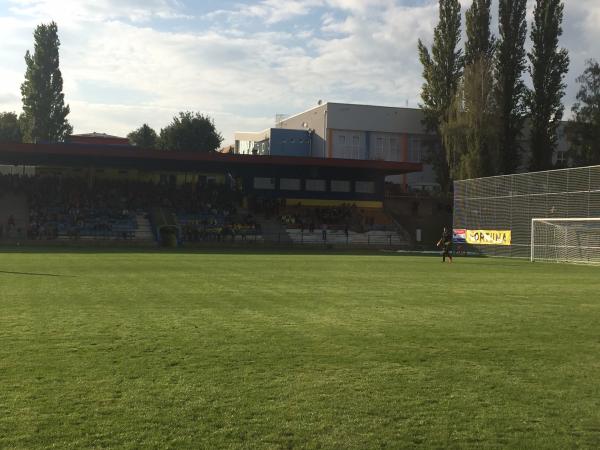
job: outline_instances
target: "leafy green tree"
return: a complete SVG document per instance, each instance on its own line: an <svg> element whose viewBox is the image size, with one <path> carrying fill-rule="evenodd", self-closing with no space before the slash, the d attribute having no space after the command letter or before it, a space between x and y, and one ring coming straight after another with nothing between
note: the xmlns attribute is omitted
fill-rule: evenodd
<svg viewBox="0 0 600 450"><path fill-rule="evenodd" d="M571 143L571 147L568 153L569 158L576 166L600 164L600 64L594 60L589 60L583 74L577 78L580 88L577 95L577 101L572 108L573 118L568 124L566 129L567 135Z"/></svg>
<svg viewBox="0 0 600 450"><path fill-rule="evenodd" d="M223 140L221 134L217 132L213 120L209 117L198 113L194 113L189 112L180 112L167 127L163 128L160 133L160 147L165 150L176 151L214 152L218 149Z"/></svg>
<svg viewBox="0 0 600 450"><path fill-rule="evenodd" d="M439 0L439 21L434 30L433 44L430 51L419 38L418 45L419 58L422 65L424 82L421 93L422 107L424 114L424 124L428 130L440 133L440 126L447 121L450 108L455 98L463 68L463 57L462 50L458 48L461 37L461 7L458 0ZM439 183L443 190L448 191L451 187L451 182L446 151L442 144L441 152L430 152L427 157L429 162L433 165Z"/></svg>
<svg viewBox="0 0 600 450"><path fill-rule="evenodd" d="M18 116L12 112L5 112L0 114L0 142L21 143L22 141L22 135L21 128Z"/></svg>
<svg viewBox="0 0 600 450"><path fill-rule="evenodd" d="M461 179L476 178L495 174L497 170L497 116L494 101L494 92L493 61L491 57L480 57L466 67L453 104L447 119L441 127L444 144L447 150L452 179Z"/></svg>
<svg viewBox="0 0 600 450"><path fill-rule="evenodd" d="M482 58L492 58L495 48L495 37L492 35L490 26L491 14L491 0L473 0L471 7L466 12L466 29L467 39L465 43L465 65L469 65L474 63Z"/></svg>
<svg viewBox="0 0 600 450"><path fill-rule="evenodd" d="M144 123L142 126L128 134L127 137L132 145L139 147L143 149L154 149L158 148L158 136L156 132L151 127Z"/></svg>
<svg viewBox="0 0 600 450"><path fill-rule="evenodd" d="M523 128L526 112L525 102L527 91L522 75L526 68L526 53L524 45L526 40L527 28L526 14L527 0L499 0L499 40L497 44L495 70L496 85L495 90L496 102L498 110L499 144L499 164L500 172L506 174L514 173L520 165L522 150L519 143Z"/></svg>
<svg viewBox="0 0 600 450"><path fill-rule="evenodd" d="M46 141L55 142L63 141L66 137L72 133L72 128L66 118L70 111L69 106L64 104L63 81L59 65L59 49L60 43L56 22L38 25L34 32L34 51L32 55L28 50L25 56L26 67L25 80L21 86L23 109L23 120L25 139L30 142Z"/></svg>
<svg viewBox="0 0 600 450"><path fill-rule="evenodd" d="M490 30L491 0L474 0L466 14L467 39L465 43L465 68L447 118L441 124L440 129L450 168L450 174L453 179L475 178L495 174L497 170L495 117L493 60L495 40Z"/></svg>
<svg viewBox="0 0 600 450"><path fill-rule="evenodd" d="M562 25L564 5L561 0L535 0L534 19L531 32L532 50L528 55L530 62L529 72L532 78L533 88L528 102L530 110L531 124L531 153L530 170L546 170L552 168L552 158L557 142L557 128L562 118L564 110L562 100L566 86L564 79L569 67L569 58L567 50L559 47L559 38L562 34Z"/></svg>
<svg viewBox="0 0 600 450"><path fill-rule="evenodd" d="M447 118L441 123L441 132L448 159L452 179L473 178L495 174L497 170L497 135L495 115L493 59L495 40L490 30L491 0L474 0L466 15L465 68L454 100Z"/></svg>

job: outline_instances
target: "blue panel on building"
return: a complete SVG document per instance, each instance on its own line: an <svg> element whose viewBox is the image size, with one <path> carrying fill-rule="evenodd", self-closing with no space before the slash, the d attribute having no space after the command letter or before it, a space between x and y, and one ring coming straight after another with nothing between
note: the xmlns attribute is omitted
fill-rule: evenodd
<svg viewBox="0 0 600 450"><path fill-rule="evenodd" d="M310 156L311 140L311 136L309 132L305 130L295 130L289 129L273 128L270 133L271 137L270 142L270 155L277 156L291 156L306 157Z"/></svg>

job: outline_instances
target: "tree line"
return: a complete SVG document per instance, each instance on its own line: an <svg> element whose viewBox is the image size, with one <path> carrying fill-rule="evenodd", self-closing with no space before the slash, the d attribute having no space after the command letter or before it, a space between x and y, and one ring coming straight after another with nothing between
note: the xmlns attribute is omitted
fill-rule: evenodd
<svg viewBox="0 0 600 450"><path fill-rule="evenodd" d="M526 18L527 0L498 0L498 36L491 31L491 0L473 0L465 15L465 48L460 47L462 27L461 6L459 0L439 0L439 19L430 49L419 39L418 52L423 69L424 82L421 93L424 124L429 131L438 133L441 139L441 151L430 152L429 157L442 187L449 191L452 180L513 173L523 165L534 171L554 168L552 159L557 143L557 131L564 114L565 77L570 63L567 50L560 47L564 6L560 0L535 0L530 36L532 45L530 53L525 48L528 26ZM566 128L571 147L567 157L575 164L600 164L600 68L597 61L589 60L584 73L578 80L580 87L572 118ZM531 77L532 88L527 88L523 78L526 73ZM523 139L529 140L529 154L520 146Z"/></svg>
<svg viewBox="0 0 600 450"><path fill-rule="evenodd" d="M127 137L132 145L136 146L143 149L154 149L180 151L214 151L218 149L224 139L221 134L217 132L213 120L209 117L202 114L185 111L174 117L171 123L164 128L161 129L159 134L147 124L143 124L142 126L128 134Z"/></svg>
<svg viewBox="0 0 600 450"><path fill-rule="evenodd" d="M0 142L30 143L47 142L52 143L65 141L74 131L67 118L71 109L65 102L63 90L63 80L59 65L59 54L60 40L58 34L58 28L55 22L38 25L34 32L34 49L32 54L27 50L25 55L26 69L24 81L21 86L21 91L23 112L19 115L13 112L0 112ZM160 130L160 136L146 124L127 135L132 144L142 148L178 151L192 151L211 152L217 150L223 141L222 135L217 131L213 121L209 116L187 111L177 114L170 123Z"/></svg>

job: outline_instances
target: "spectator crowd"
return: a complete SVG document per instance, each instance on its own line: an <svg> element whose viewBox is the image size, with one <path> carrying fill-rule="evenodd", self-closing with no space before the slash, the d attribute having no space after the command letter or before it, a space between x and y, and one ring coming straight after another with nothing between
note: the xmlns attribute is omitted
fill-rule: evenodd
<svg viewBox="0 0 600 450"><path fill-rule="evenodd" d="M29 239L54 239L60 237L78 238L84 236L129 239L134 238L137 225L136 217L140 215L147 216L155 208L163 208L172 211L182 230L182 237L189 241L220 239L233 234L245 235L255 231L258 227L252 216L238 214L237 206L241 200L241 193L225 185L203 181L180 185L128 180L102 179L89 180L82 177L61 177L50 175L27 177L0 174L0 195L10 193L26 196L29 214L26 230ZM2 225L0 232L9 231L16 225L11 215L6 224Z"/></svg>

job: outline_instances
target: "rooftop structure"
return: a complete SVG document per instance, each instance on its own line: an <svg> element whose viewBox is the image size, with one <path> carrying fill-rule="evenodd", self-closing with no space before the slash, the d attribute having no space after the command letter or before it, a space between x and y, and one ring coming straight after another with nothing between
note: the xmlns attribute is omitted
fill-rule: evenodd
<svg viewBox="0 0 600 450"><path fill-rule="evenodd" d="M96 144L105 145L111 145L130 146L130 142L127 138L115 136L104 133L91 132L93 133L76 134L69 136L67 140L68 143L77 144L88 144L92 145Z"/></svg>

